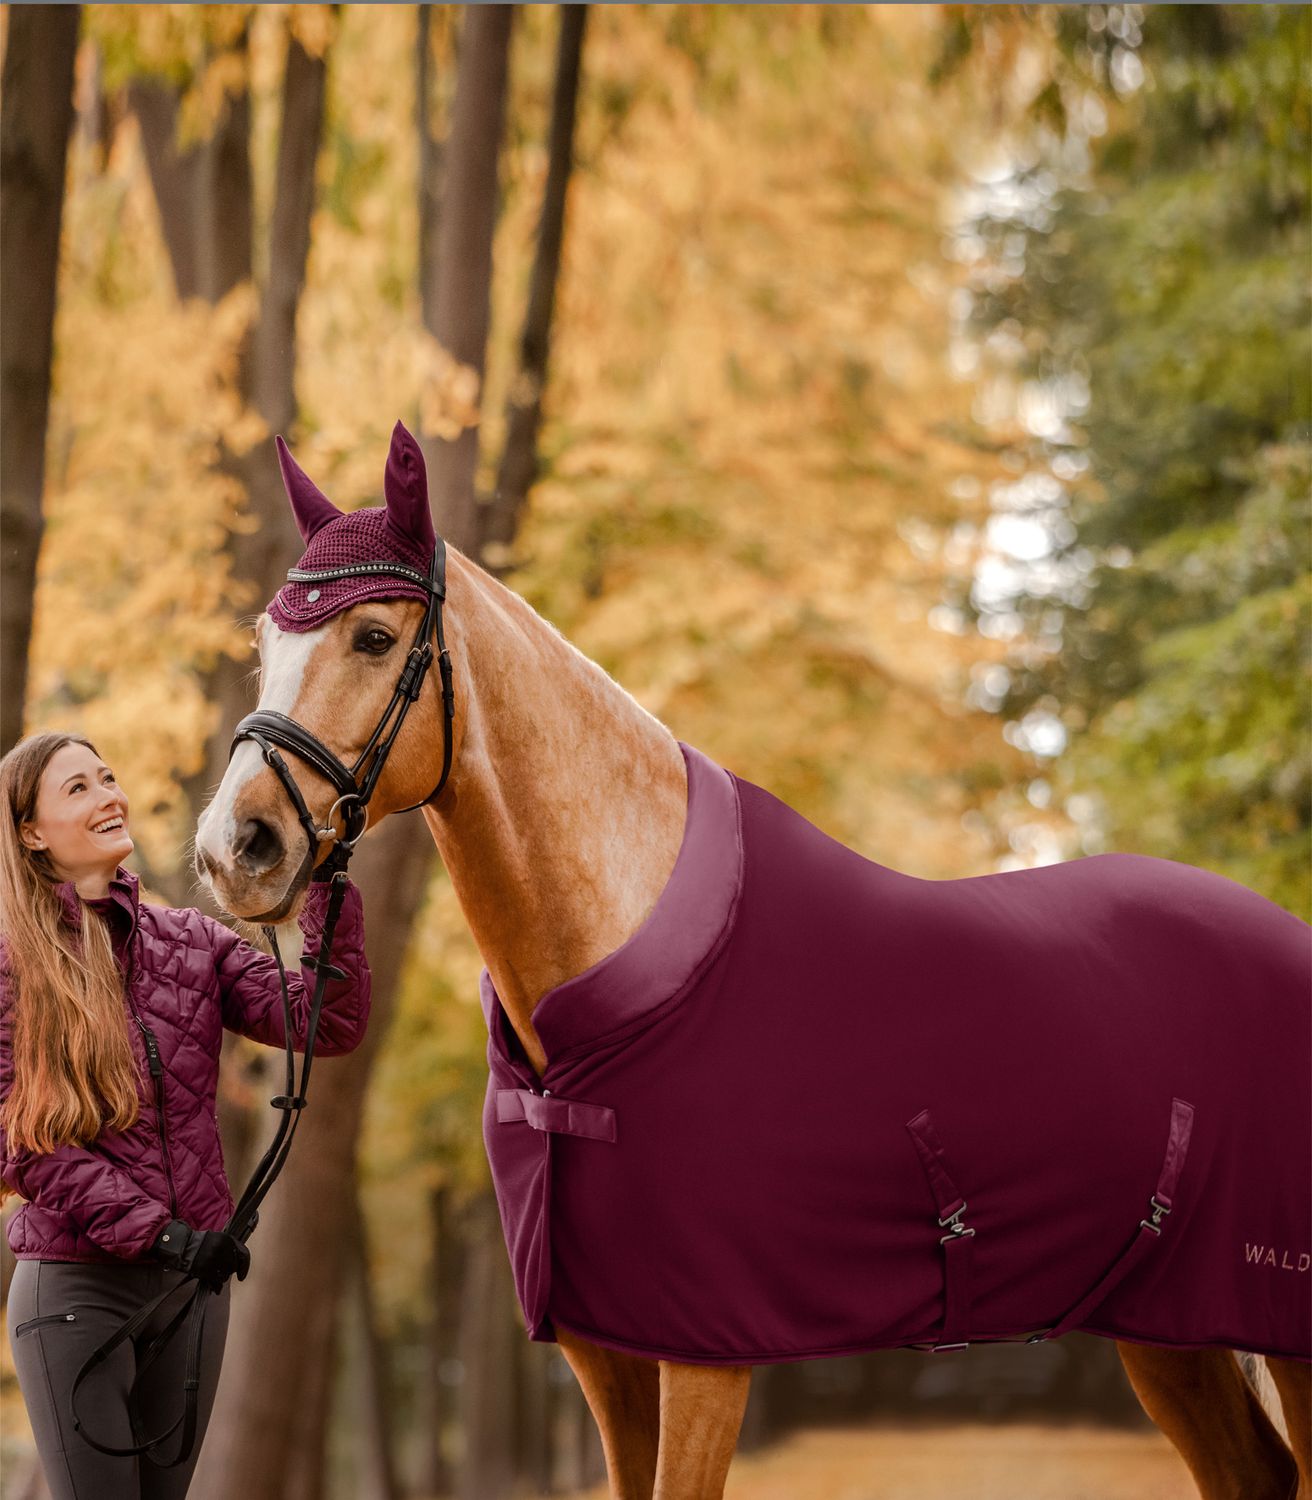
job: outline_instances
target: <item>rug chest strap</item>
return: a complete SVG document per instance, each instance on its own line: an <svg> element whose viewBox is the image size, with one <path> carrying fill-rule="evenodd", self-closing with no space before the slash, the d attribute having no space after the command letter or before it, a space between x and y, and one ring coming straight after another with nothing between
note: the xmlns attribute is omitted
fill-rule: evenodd
<svg viewBox="0 0 1312 1500"><path fill-rule="evenodd" d="M932 1352L965 1347L969 1344L974 1290L973 1263L975 1230L961 1222L967 1205L947 1169L945 1155L927 1108L906 1124L938 1209L938 1225L948 1231L939 1238L944 1254L945 1317L938 1341L930 1347Z"/></svg>
<svg viewBox="0 0 1312 1500"><path fill-rule="evenodd" d="M555 1096L548 1090L540 1094L532 1090L502 1088L497 1091L496 1107L498 1123L524 1122L539 1131L554 1134L565 1134L612 1143L616 1140L615 1112L607 1107Z"/></svg>
<svg viewBox="0 0 1312 1500"><path fill-rule="evenodd" d="M1160 1239L1164 1228L1163 1219L1170 1214L1179 1179L1188 1150L1194 1115L1193 1106L1178 1098L1173 1098L1167 1145L1156 1189L1150 1198L1151 1219L1141 1219L1136 1235L1089 1292L1050 1329L1031 1335L1027 1342L1038 1342L1057 1338L1079 1327Z"/></svg>

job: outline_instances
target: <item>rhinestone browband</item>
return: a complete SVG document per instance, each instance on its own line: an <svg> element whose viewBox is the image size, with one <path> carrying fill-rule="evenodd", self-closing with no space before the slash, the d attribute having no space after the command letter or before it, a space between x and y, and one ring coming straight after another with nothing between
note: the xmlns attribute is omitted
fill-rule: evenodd
<svg viewBox="0 0 1312 1500"><path fill-rule="evenodd" d="M332 569L320 570L290 569L286 576L289 582L305 583L324 582L350 577L384 575L400 577L424 588L441 598L445 597L445 585L435 583L429 576L402 564L379 560Z"/></svg>

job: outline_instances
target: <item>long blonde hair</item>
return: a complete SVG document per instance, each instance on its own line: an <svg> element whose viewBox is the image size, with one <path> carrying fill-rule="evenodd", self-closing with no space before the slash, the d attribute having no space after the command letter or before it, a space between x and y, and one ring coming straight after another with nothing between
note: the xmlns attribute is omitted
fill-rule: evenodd
<svg viewBox="0 0 1312 1500"><path fill-rule="evenodd" d="M130 1042L121 981L107 927L79 898L79 930L72 930L64 918L58 877L47 851L29 849L18 836L21 825L34 816L40 779L53 754L68 744L81 744L98 754L90 741L79 735L47 732L25 737L0 760L0 803L8 814L0 818L0 933L4 946L2 958L11 999L12 1086L0 1109L0 1117L10 1146L46 1154L65 1144L87 1145L105 1128L126 1129L139 1118L138 1070ZM0 1202L16 1190L11 1184L0 1182Z"/></svg>

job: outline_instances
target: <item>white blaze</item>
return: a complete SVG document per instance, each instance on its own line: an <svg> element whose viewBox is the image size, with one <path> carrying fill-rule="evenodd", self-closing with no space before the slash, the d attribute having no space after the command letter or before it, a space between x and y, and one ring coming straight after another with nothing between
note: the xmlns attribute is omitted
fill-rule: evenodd
<svg viewBox="0 0 1312 1500"><path fill-rule="evenodd" d="M283 633L262 616L258 636L261 643L261 690L258 709L277 711L289 716L298 698L308 663L324 636L328 626L304 633ZM217 863L231 867L237 828L234 812L242 786L265 765L260 748L252 740L243 740L234 752L217 791L198 821L196 840Z"/></svg>

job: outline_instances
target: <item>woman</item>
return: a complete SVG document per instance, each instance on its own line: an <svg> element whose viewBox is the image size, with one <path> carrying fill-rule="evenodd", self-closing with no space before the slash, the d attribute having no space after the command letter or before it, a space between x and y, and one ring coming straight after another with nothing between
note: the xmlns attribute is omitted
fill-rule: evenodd
<svg viewBox="0 0 1312 1500"><path fill-rule="evenodd" d="M250 1252L222 1229L234 1206L223 1165L215 1103L223 1027L276 1047L284 1044L282 1000L276 962L197 910L161 908L139 901L137 879L119 863L133 852L127 796L88 739L44 732L23 740L0 761L0 940L0 1198L17 1192L25 1201L8 1223L8 1239L18 1261L8 1298L7 1325L20 1385L54 1500L174 1500L185 1495L214 1399L228 1321L228 1277L246 1275ZM206 1317L196 1442L190 1460L172 1469L96 1451L72 1427L68 1390L86 1358L136 1310L168 1287L188 1287L195 1278L217 1288ZM136 1337L120 1344L78 1391L78 1412L87 1430L106 1446L125 1447L166 1429L181 1411L186 1340L178 1336L144 1373L133 1404L141 1427L133 1434L127 1407L138 1352L187 1295L180 1290ZM349 886L331 956L346 976L327 985L315 1048L324 1055L350 1052L363 1037L371 998L359 891ZM309 959L315 957L329 887L314 883L301 916ZM314 976L288 978L296 1034L303 1037Z"/></svg>

